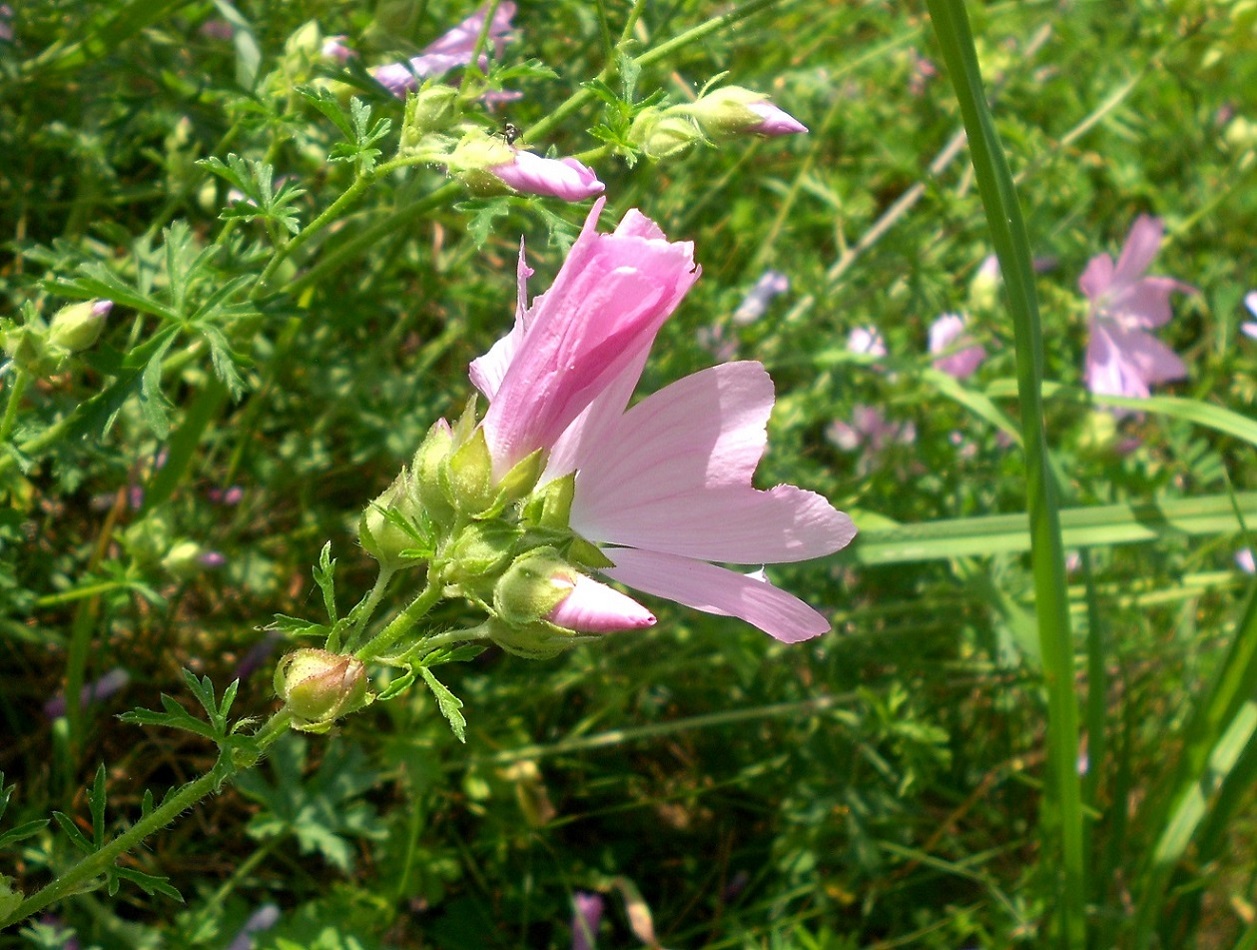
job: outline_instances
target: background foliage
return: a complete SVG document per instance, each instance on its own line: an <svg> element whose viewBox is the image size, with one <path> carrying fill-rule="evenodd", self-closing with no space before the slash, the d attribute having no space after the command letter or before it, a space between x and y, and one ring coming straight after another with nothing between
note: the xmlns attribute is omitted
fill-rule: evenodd
<svg viewBox="0 0 1257 950"><path fill-rule="evenodd" d="M1056 860L1040 831L1045 723L1023 523L1006 528L1007 547L948 549L983 516L1024 510L1024 462L993 419L1015 430L1012 329L999 297L973 278L992 248L924 5L777 0L644 66L635 91L683 100L716 74L767 93L812 129L806 137L738 142L661 165L595 156L613 212L639 206L676 239L693 239L704 276L662 334L642 386L647 392L730 353L766 362L779 392L761 484L789 481L827 494L864 532L849 553L775 574L834 618L835 634L788 649L737 623L657 605L661 624L538 664L492 652L442 675L467 705L467 745L457 743L426 693L365 711L329 738L287 738L257 772L212 799L129 859L135 871L168 876L186 904L130 886L79 896L0 943L16 946L164 946L226 947L259 905L281 909L255 947L565 947L574 892L606 893L605 944L633 945L629 911L648 906L661 944L673 947L1000 947L1046 939ZM241 685L234 712L263 716L273 707L264 626L276 612L315 618L322 606L309 566L330 539L343 589L368 588L373 575L352 528L438 416L457 412L468 393L465 367L509 326L520 234L544 288L586 210L542 199L471 200L432 166L386 175L309 244L279 259L275 250L338 198L372 147L391 158L404 106L353 68L320 59L306 24L349 37L370 65L408 56L471 11L464 3L29 2L15 9L13 42L0 43L0 313L12 317L102 295L117 303L100 344L24 392L0 466L0 767L17 786L0 831L61 811L89 830L89 793L102 762L110 834L138 815L145 788L160 793L213 764L201 738L122 723L115 714L168 693L191 706L179 669ZM1089 730L1080 771L1091 814L1089 918L1095 946L1139 945L1134 908L1155 903L1159 945L1223 947L1254 939L1252 743L1216 760L1208 814L1165 871L1154 861L1192 745L1189 721L1238 632L1251 580L1233 566L1241 514L1253 515L1253 438L1215 410L1250 416L1257 393L1257 345L1236 333L1254 277L1256 5L1179 0L1169 3L995 2L971 7L978 50L1039 265L1049 437L1066 507L1214 502L1221 514L1202 529L1153 526L1149 543L1127 543L1120 516L1101 522L1069 588ZM1153 269L1196 285L1161 336L1189 363L1192 378L1168 390L1205 414L1161 407L1117 421L1081 395L1087 307L1075 283L1092 254L1118 249L1137 213L1159 214L1169 234ZM625 3L521 2L504 64L539 61L507 84L526 93L482 120L529 130L604 68ZM991 357L962 387L928 368L927 325L946 311L966 311ZM351 141L298 91L337 79L392 126L377 142ZM70 839L54 824L6 850L0 869L29 891L74 857ZM702 0L645 3L635 51L648 51L728 9ZM826 431L865 404L914 429L915 441L843 452ZM569 155L600 146L586 131L616 116L593 97L531 145ZM787 273L791 290L749 325L731 315L765 268ZM80 708L80 687L119 667L130 683L109 698ZM871 324L886 338L886 358L852 356L847 333ZM945 522L925 556L902 552L924 522ZM68 714L49 717L44 703L61 694Z"/></svg>

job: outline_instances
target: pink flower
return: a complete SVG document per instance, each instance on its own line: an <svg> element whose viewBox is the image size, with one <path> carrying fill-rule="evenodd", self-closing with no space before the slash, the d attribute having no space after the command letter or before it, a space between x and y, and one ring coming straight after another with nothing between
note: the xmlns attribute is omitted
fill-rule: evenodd
<svg viewBox="0 0 1257 950"><path fill-rule="evenodd" d="M1236 552L1235 557L1235 564L1243 571L1249 574L1253 574L1257 573L1257 561L1251 548L1246 547Z"/></svg>
<svg viewBox="0 0 1257 950"><path fill-rule="evenodd" d="M520 305L514 330L473 366L472 379L491 401L483 425L497 474L539 447L550 451L543 481L575 473L570 525L575 532L598 545L614 565L602 572L627 586L715 614L738 616L786 643L810 638L830 629L825 616L766 581L709 562L755 565L806 560L837 551L855 536L854 524L819 495L786 485L762 492L752 486L752 475L766 447L766 425L774 400L772 383L761 363L741 362L720 365L688 376L626 409L658 329L698 276L689 242L670 243L653 222L631 209L613 234L600 236L593 229L603 202L598 201L550 290L525 310L523 281L528 272L520 257Z"/></svg>
<svg viewBox="0 0 1257 950"><path fill-rule="evenodd" d="M1257 290L1247 294L1244 299L1245 305L1253 316L1257 318ZM1240 328L1243 333L1253 339L1257 339L1257 322L1250 321L1242 324Z"/></svg>
<svg viewBox="0 0 1257 950"><path fill-rule="evenodd" d="M1085 374L1087 386L1093 393L1143 398L1150 396L1150 385L1187 377L1186 365L1168 347L1145 331L1164 325L1171 317L1169 299L1171 292L1195 293L1195 288L1164 276L1143 276L1161 244L1163 228L1158 218L1142 215L1135 221L1116 265L1106 253L1091 259L1078 284L1090 302L1090 341L1086 357Z"/></svg>
<svg viewBox="0 0 1257 950"><path fill-rule="evenodd" d="M486 8L483 7L429 45L417 56L407 61L380 66L369 70L373 77L397 97L404 98L409 90L415 88L420 80L441 75L453 69L471 62L477 39L484 24ZM499 5L490 24L488 38L499 57L511 27L510 21L516 10L516 4L507 0ZM339 50L335 55L341 57Z"/></svg>
<svg viewBox="0 0 1257 950"><path fill-rule="evenodd" d="M602 193L605 187L592 170L574 158L549 159L521 149L515 149L513 161L489 168L490 172L515 191L559 198L566 201L582 201Z"/></svg>
<svg viewBox="0 0 1257 950"><path fill-rule="evenodd" d="M755 322L763 315L773 298L788 291L790 284L789 278L783 273L773 270L769 270L764 272L733 313L732 320L735 325L745 325Z"/></svg>
<svg viewBox="0 0 1257 950"><path fill-rule="evenodd" d="M895 444L910 444L916 440L915 426L912 422L890 423L878 407L857 405L852 408L851 422L836 420L828 427L826 434L830 441L841 450L848 452L864 449L866 458L877 456Z"/></svg>
<svg viewBox="0 0 1257 950"><path fill-rule="evenodd" d="M972 340L965 334L966 318L955 314L944 314L935 320L929 329L929 351L933 354L948 353L934 360L934 367L958 379L963 379L973 374L986 356L986 348L977 344L964 346Z"/></svg>

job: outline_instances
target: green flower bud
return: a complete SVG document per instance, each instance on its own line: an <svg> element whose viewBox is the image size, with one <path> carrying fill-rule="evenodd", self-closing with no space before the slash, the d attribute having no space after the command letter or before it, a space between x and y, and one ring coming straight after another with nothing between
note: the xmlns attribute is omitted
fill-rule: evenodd
<svg viewBox="0 0 1257 950"><path fill-rule="evenodd" d="M546 617L572 593L577 574L554 549L542 546L517 557L498 581L494 589L494 607L497 617L509 626L528 625Z"/></svg>
<svg viewBox="0 0 1257 950"><path fill-rule="evenodd" d="M44 377L54 373L60 364L64 351L59 356L57 350L51 347L48 338L48 328L36 318L20 325L10 320L0 320L0 338L5 354L24 372L34 377Z"/></svg>
<svg viewBox="0 0 1257 950"><path fill-rule="evenodd" d="M161 566L168 572L177 578L184 579L190 578L202 572L203 565L201 560L205 553L204 549L194 541L184 539L171 546L162 559Z"/></svg>
<svg viewBox="0 0 1257 950"><path fill-rule="evenodd" d="M508 504L524 498L533 490L541 476L546 463L543 451L538 449L520 461L508 471L498 484L498 496L496 500L497 504Z"/></svg>
<svg viewBox="0 0 1257 950"><path fill-rule="evenodd" d="M519 625L510 625L492 618L485 626L491 639L505 651L524 658L541 660L550 659L579 642L579 638L570 632L543 621Z"/></svg>
<svg viewBox="0 0 1257 950"><path fill-rule="evenodd" d="M514 548L522 533L519 529L499 521L475 522L461 531L445 553L449 563L443 576L449 583L473 590L489 586L484 583L486 578L491 579L505 570L513 554Z"/></svg>
<svg viewBox="0 0 1257 950"><path fill-rule="evenodd" d="M458 120L460 113L458 91L451 86L439 84L426 86L406 100L405 112L400 140L400 150L403 154L418 147L424 138L434 133L446 130Z"/></svg>
<svg viewBox="0 0 1257 950"><path fill-rule="evenodd" d="M483 429L477 428L467 442L456 449L450 457L445 469L447 479L445 484L456 508L465 514L476 515L488 509L495 499L497 491L492 478L492 461Z"/></svg>
<svg viewBox="0 0 1257 950"><path fill-rule="evenodd" d="M365 665L352 655L336 654L321 649L303 648L286 655L279 661L274 678L274 689L294 717L293 726L303 731L326 732L334 720L369 704L373 698L368 691Z"/></svg>
<svg viewBox="0 0 1257 950"><path fill-rule="evenodd" d="M1113 413L1103 410L1092 410L1086 418L1078 440L1078 450L1082 455L1100 459L1108 458L1115 450L1119 436L1117 420Z"/></svg>
<svg viewBox="0 0 1257 950"><path fill-rule="evenodd" d="M453 151L445 160L451 173L462 181L472 194L487 195L508 193L510 189L490 169L512 163L515 157L514 150L502 140L478 129L469 132L463 137Z"/></svg>
<svg viewBox="0 0 1257 950"><path fill-rule="evenodd" d="M701 131L688 118L657 108L648 108L639 113L631 125L628 137L629 143L640 149L651 161L662 161L680 157L704 138Z"/></svg>
<svg viewBox="0 0 1257 950"><path fill-rule="evenodd" d="M96 299L82 302L62 308L52 318L48 338L51 345L68 353L75 353L86 349L95 344L102 332L106 318L113 305L112 301Z"/></svg>
<svg viewBox="0 0 1257 950"><path fill-rule="evenodd" d="M419 540L388 517L385 512L391 512L412 523L418 522L422 516L412 474L404 467L401 472L384 492L365 509L359 520L358 533L361 546L386 569L394 571L418 564L419 558L403 556L402 552L420 546Z"/></svg>
<svg viewBox="0 0 1257 950"><path fill-rule="evenodd" d="M454 522L456 514L452 496L447 489L448 477L445 473L446 465L454 447L454 434L448 423L443 418L431 427L417 451L412 462L412 468L417 496L425 512L434 523L446 528Z"/></svg>

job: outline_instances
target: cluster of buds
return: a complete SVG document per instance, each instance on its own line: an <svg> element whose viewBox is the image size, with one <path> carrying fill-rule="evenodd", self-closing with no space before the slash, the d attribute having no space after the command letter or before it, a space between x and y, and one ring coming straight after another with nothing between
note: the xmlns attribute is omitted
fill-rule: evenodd
<svg viewBox="0 0 1257 950"><path fill-rule="evenodd" d="M49 322L45 322L32 308L25 308L23 324L0 318L0 340L5 352L18 368L35 377L45 377L59 371L73 354L87 349L94 345L103 331L105 321L113 305L111 300L94 299L62 307Z"/></svg>
<svg viewBox="0 0 1257 950"><path fill-rule="evenodd" d="M477 425L473 406L452 426L442 419L430 429L409 467L363 512L358 526L361 545L389 572L426 563L430 582L439 582L447 596L463 596L486 612L485 632L508 652L535 658L551 657L587 636L653 625L655 617L630 598L590 577L588 572L609 565L599 550L572 532L569 526L575 476L553 479L537 489L544 467L543 451L532 452L496 479L483 428Z"/></svg>
<svg viewBox="0 0 1257 950"><path fill-rule="evenodd" d="M765 95L739 86L725 86L703 95L694 103L648 108L637 115L630 129L629 141L652 160L657 161L679 157L700 142L717 143L749 134L776 136L806 132L807 128L783 110L773 105Z"/></svg>

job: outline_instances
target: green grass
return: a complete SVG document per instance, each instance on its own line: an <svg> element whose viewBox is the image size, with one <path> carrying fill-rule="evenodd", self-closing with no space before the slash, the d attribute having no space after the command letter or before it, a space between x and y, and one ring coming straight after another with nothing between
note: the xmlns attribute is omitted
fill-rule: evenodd
<svg viewBox="0 0 1257 950"><path fill-rule="evenodd" d="M1247 2L833 4L824 0L639 3L522 3L502 62L523 98L471 114L487 132L515 123L532 149L582 155L607 185L608 222L635 206L694 248L704 275L660 335L640 392L717 362L709 340L772 371L778 398L757 482L813 488L855 517L861 537L834 559L770 569L771 576L833 619L831 634L786 648L739 622L651 601L660 623L534 662L493 650L436 672L464 704L466 744L458 742L425 688L353 714L327 736L284 735L263 760L120 859L121 878L0 931L0 947L87 947L226 947L259 906L281 912L255 947L569 947L572 894L605 895L600 947L636 946L645 910L662 947L1254 947L1257 593L1233 559L1257 521L1257 343L1237 332L1257 278L1251 232L1257 216L1257 6ZM465 368L511 325L520 235L544 290L587 209L550 199L474 197L436 165L397 154L405 108L354 67L321 60L309 23L349 38L366 66L410 56L472 10L466 3L29 3L15 4L14 43L0 43L0 317L28 324L79 298L115 299L102 340L47 373L0 375L0 786L15 786L0 819L0 871L29 897L80 858L67 824L93 849L139 823L145 804L215 768L211 736L120 721L123 711L161 708L160 693L206 720L180 670L209 677L220 695L276 613L321 622L325 598L310 569L330 541L341 613L373 586L354 526L440 416L457 416L471 391ZM1138 213L1161 216L1168 236L1150 270L1194 285L1157 335L1185 358L1191 376L1141 401L1091 397L1082 380L1088 309L1076 282L1093 254L1116 254ZM808 136L736 140L657 164L611 154L635 107L657 91L677 103L726 70L728 82L764 91L810 127ZM927 328L943 312L964 312L989 358L962 382L930 367ZM847 452L826 431L871 405L915 438ZM231 716L270 717L277 646L240 685ZM766 268L785 272L791 288L751 324L731 315ZM274 175L258 206L223 216L232 174L259 188L262 164ZM81 708L78 690L118 667L130 675L121 692ZM184 540L225 556L223 566L182 568L167 556ZM849 331L875 325L889 352L876 358L848 353ZM440 631L476 622L470 607L446 601L429 618ZM1006 279L999 293L974 278L986 255L999 252ZM380 614L399 610L421 591L402 582L386 593ZM370 121L354 127L349 93L371 107ZM67 714L50 720L43 704L61 694Z"/></svg>

